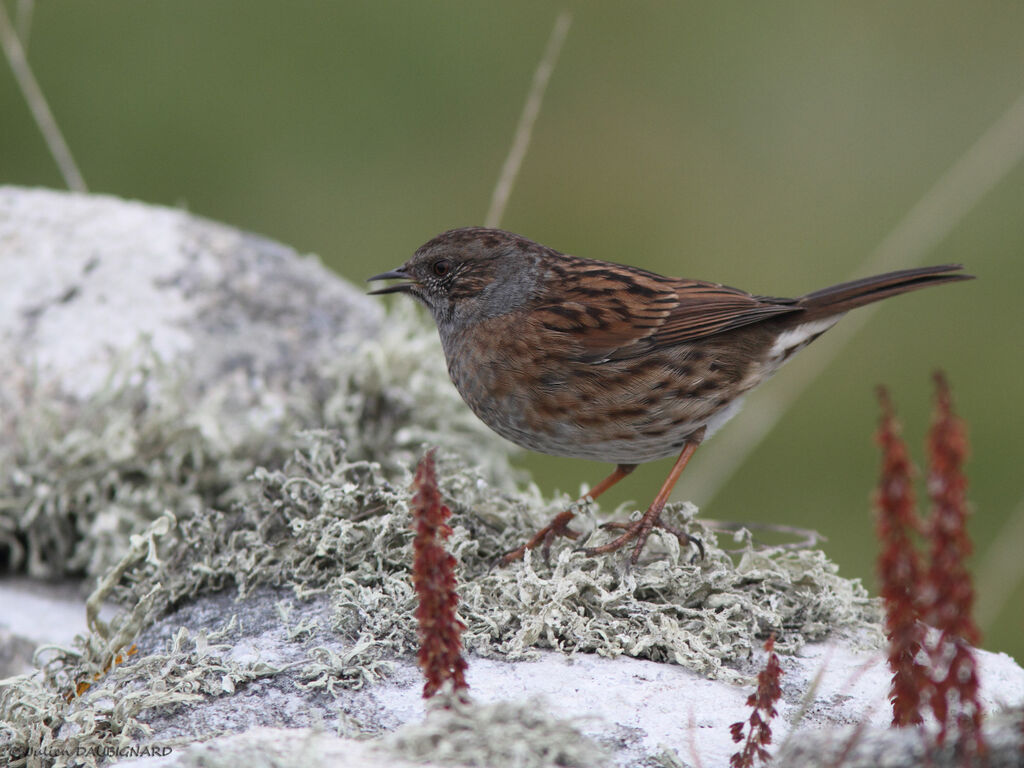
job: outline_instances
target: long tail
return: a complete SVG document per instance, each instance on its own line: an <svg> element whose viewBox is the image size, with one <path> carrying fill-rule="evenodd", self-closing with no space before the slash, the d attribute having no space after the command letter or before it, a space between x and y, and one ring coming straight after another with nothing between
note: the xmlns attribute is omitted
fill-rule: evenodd
<svg viewBox="0 0 1024 768"><path fill-rule="evenodd" d="M902 270L860 279L836 285L805 295L797 300L797 306L805 308L805 313L797 316L801 323L838 314L892 296L934 285L972 279L972 275L955 272L962 269L963 265L951 264Z"/></svg>

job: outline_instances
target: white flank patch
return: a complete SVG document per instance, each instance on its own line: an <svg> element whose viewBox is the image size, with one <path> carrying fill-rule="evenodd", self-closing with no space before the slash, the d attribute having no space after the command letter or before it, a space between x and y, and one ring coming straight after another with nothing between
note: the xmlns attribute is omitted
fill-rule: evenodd
<svg viewBox="0 0 1024 768"><path fill-rule="evenodd" d="M738 413L743 403L744 397L741 396L734 399L730 404L713 415L706 421L706 432L704 438L705 440L709 438L716 432L737 413Z"/></svg>
<svg viewBox="0 0 1024 768"><path fill-rule="evenodd" d="M838 321L842 315L838 315L803 324L782 333L776 340L769 354L769 359L784 356L791 350L808 342L816 336L828 329Z"/></svg>

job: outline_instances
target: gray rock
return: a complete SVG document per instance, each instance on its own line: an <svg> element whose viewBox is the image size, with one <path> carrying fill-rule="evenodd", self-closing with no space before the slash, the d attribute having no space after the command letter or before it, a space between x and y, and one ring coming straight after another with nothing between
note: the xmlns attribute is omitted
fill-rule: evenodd
<svg viewBox="0 0 1024 768"><path fill-rule="evenodd" d="M0 359L5 359L5 388L10 399L19 393L11 379L81 400L104 388L113 372L150 349L163 364L184 367L188 393L197 395L215 386L226 395L220 413L250 423L254 418L279 419L291 387L328 359L351 350L354 337L375 334L382 317L381 306L324 268L315 258L300 257L292 248L187 213L111 197L0 186Z"/></svg>
<svg viewBox="0 0 1024 768"><path fill-rule="evenodd" d="M246 732L227 735L177 751L171 749L169 754L134 757L131 749L124 752L126 759L116 763L123 768L236 768L243 765L249 768L338 768L342 766L365 768L422 768L422 763L402 760L372 742L346 738L309 728L293 729L258 727Z"/></svg>
<svg viewBox="0 0 1024 768"><path fill-rule="evenodd" d="M434 718L421 697L422 679L411 656L378 658L370 675L353 642L346 640L331 623L331 598L325 594L301 601L285 590L262 588L240 601L225 593L203 596L159 620L138 638L139 657L166 655L166 659L202 659L203 677L214 682L214 689L184 706L155 708L139 719L148 729L129 749L173 747L174 756L141 758L130 765L220 766L212 757L272 738L293 746L315 742L325 755L342 754L366 760L366 765L403 765L398 753L378 750L365 758L360 740L396 731L408 741ZM512 662L469 655L468 680L474 707L491 707L515 704L579 732L578 738L602 745L614 765L632 768L659 765L725 766L737 747L730 738L729 726L749 715L746 699L753 687L712 680L679 666L638 659L545 651L531 661ZM882 654L840 640L808 644L795 656L783 656L783 698L772 726L775 746L785 755L780 766L826 766L850 743L856 746L845 765L918 766L926 743L919 731L893 732L888 727L891 714L887 699L891 676ZM1024 671L1005 655L978 651L984 705L989 712L1024 697ZM990 744L1003 756L991 765L1017 765L1005 759L1023 744L1013 721L988 729ZM744 668L754 673L764 662L765 654L759 651ZM215 742L189 749L191 741L217 734ZM935 765L959 765L950 750ZM363 674L365 680L353 688L345 682L346 671L350 681ZM304 765L293 756L283 766ZM489 736L496 753L500 736ZM332 675L316 679L329 666ZM315 670L314 658L325 663Z"/></svg>

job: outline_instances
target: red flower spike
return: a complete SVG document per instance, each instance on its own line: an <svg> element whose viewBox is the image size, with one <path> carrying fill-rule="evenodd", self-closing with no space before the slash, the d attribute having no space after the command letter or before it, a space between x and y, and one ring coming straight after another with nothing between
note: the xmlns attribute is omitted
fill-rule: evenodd
<svg viewBox="0 0 1024 768"><path fill-rule="evenodd" d="M935 375L936 392L933 422L928 437L929 468L928 489L933 508L928 528L930 543L930 562L925 620L940 632L940 638L935 647L929 649L933 668L946 674L934 681L935 692L932 698L932 709L940 724L939 743L944 743L950 723L949 707L954 699L959 705L957 719L961 747L971 747L979 754L985 751L981 730L982 707L978 698L979 686L976 663L970 645L980 642L980 632L971 617L974 595L971 578L964 562L973 549L965 525L969 513L966 497L967 480L962 468L969 450L965 424L953 412L950 390L944 375L938 371Z"/></svg>
<svg viewBox="0 0 1024 768"><path fill-rule="evenodd" d="M465 679L466 662L461 655L461 633L465 626L455 617L458 604L455 574L456 559L444 549L443 541L452 533L446 521L451 514L450 509L443 505L437 482L433 451L431 449L418 464L412 487L414 491L411 506L415 526L414 559L412 578L419 601L415 614L419 627L420 648L417 659L426 679L423 694L424 698L430 698L450 680L453 692L469 689Z"/></svg>
<svg viewBox="0 0 1024 768"><path fill-rule="evenodd" d="M889 644L888 662L893 674L889 697L893 707L892 725L901 727L922 722L922 698L930 683L925 667L916 661L924 640L924 628L921 623L916 596L921 593L923 570L911 536L911 532L920 532L921 524L915 512L915 502L911 479L913 470L888 393L882 386L877 392L883 415L875 438L882 449L883 459L878 491L876 495L876 534L882 547L877 566L886 616L886 631Z"/></svg>
<svg viewBox="0 0 1024 768"><path fill-rule="evenodd" d="M778 657L774 650L774 634L766 642L764 647L769 655L765 667L758 675L757 691L748 698L747 705L754 708L748 720L749 728L743 749L730 757L730 768L753 768L755 759L764 763L770 759L770 754L765 747L771 744L772 738L770 722L777 714L774 704L781 698L780 680L782 672ZM730 726L732 740L737 743L743 740L744 722L737 722Z"/></svg>

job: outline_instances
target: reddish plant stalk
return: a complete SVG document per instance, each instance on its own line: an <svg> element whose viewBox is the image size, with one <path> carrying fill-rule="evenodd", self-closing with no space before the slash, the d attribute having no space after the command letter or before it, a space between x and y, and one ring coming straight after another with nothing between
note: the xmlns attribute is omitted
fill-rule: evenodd
<svg viewBox="0 0 1024 768"><path fill-rule="evenodd" d="M881 474L876 499L876 534L881 544L877 567L886 617L885 622L889 648L888 662L893 674L889 697L893 708L892 725L899 727L921 723L922 698L930 683L926 668L917 661L924 639L924 628L921 622L916 596L921 594L923 571L911 534L921 530L921 523L916 513L912 479L913 470L888 393L880 386L877 394L883 412L876 438L883 455Z"/></svg>
<svg viewBox="0 0 1024 768"><path fill-rule="evenodd" d="M443 542L452 532L446 521L452 512L442 502L437 480L433 453L431 449L418 464L412 487L414 491L411 507L415 525L413 582L419 601L415 614L418 624L420 645L418 661L426 679L423 692L424 698L430 698L450 680L453 692L469 689L465 679L466 663L461 654L461 633L465 626L456 616L458 602L455 573L456 560L444 547Z"/></svg>
<svg viewBox="0 0 1024 768"><path fill-rule="evenodd" d="M939 371L935 374L936 394L933 421L928 437L929 468L928 491L933 506L928 528L930 543L930 563L926 604L924 614L925 620L940 632L939 640L929 651L935 676L935 692L931 699L932 709L940 724L939 743L944 743L950 723L950 704L957 702L957 720L961 746L972 747L978 752L985 751L981 730L982 707L978 698L979 686L976 661L970 646L980 641L980 632L971 617L974 596L971 578L964 562L973 550L965 525L969 512L966 497L967 480L962 467L969 451L965 424L953 412L950 390L944 375Z"/></svg>
<svg viewBox="0 0 1024 768"><path fill-rule="evenodd" d="M743 748L729 759L731 768L752 768L757 760L765 763L771 757L766 748L772 741L770 722L777 714L774 704L781 698L781 689L780 680L782 672L778 657L774 650L774 634L766 642L764 648L769 654L765 667L758 675L757 691L749 697L746 704L754 709L746 724L742 721L732 724L730 728L732 740L737 743L744 740L744 727L749 723L749 728Z"/></svg>

